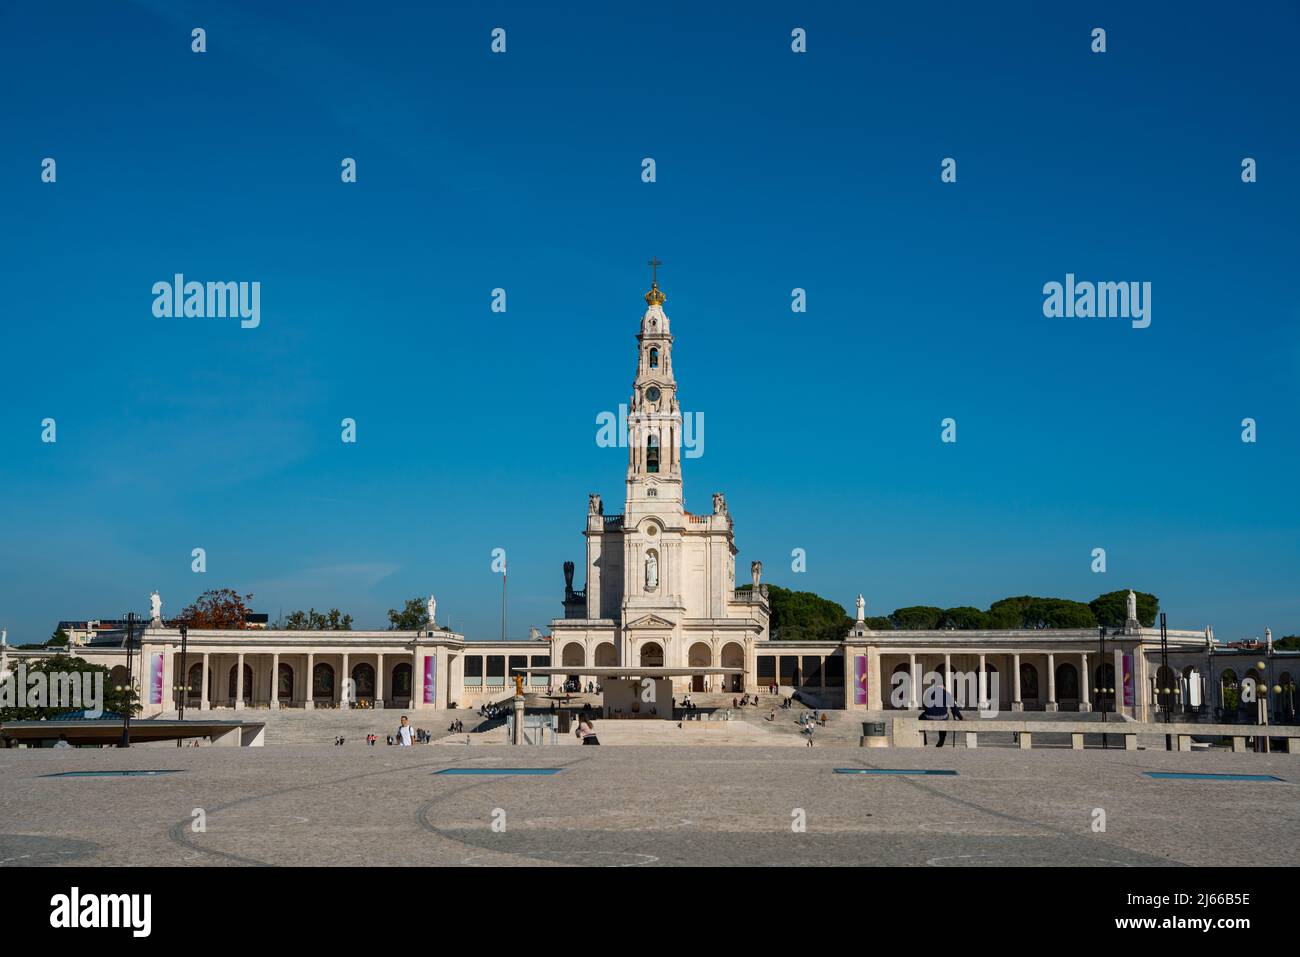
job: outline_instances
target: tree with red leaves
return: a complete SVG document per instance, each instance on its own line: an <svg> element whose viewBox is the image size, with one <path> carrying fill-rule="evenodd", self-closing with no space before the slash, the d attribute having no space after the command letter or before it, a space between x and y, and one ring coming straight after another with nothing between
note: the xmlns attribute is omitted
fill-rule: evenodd
<svg viewBox="0 0 1300 957"><path fill-rule="evenodd" d="M241 597L234 589L212 589L203 593L191 605L184 609L179 617L182 622L195 629L242 629L247 627L246 623L249 613L246 603L252 600L253 595L249 594Z"/></svg>

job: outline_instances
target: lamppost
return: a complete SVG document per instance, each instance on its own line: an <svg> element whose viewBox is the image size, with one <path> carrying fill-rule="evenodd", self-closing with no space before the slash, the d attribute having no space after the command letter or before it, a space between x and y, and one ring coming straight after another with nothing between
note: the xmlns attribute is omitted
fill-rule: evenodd
<svg viewBox="0 0 1300 957"><path fill-rule="evenodd" d="M1105 625L1099 625L1099 656L1097 668L1101 678L1100 684L1104 684L1105 658L1106 629ZM1093 691L1101 710L1103 726L1107 721L1107 713L1105 697L1105 688L1094 685ZM1103 727L1102 740L1104 749L1108 749L1108 735ZM1089 676L1084 676L1086 681Z"/></svg>
<svg viewBox="0 0 1300 957"><path fill-rule="evenodd" d="M1257 725L1261 727L1268 727L1268 677L1266 672L1267 666L1264 661L1260 661L1256 663L1258 677L1256 684ZM1261 753L1269 753L1269 741L1266 733L1256 736L1256 752Z"/></svg>
<svg viewBox="0 0 1300 957"><path fill-rule="evenodd" d="M184 721L184 713L188 689L187 646L188 626L184 624L180 626L181 646L181 682L172 686L178 697L178 717L180 721ZM177 741L177 748L183 747L183 739L178 736Z"/></svg>
<svg viewBox="0 0 1300 957"><path fill-rule="evenodd" d="M181 624L179 629L181 638L181 672L182 676L181 689L181 694L178 712L179 719L183 721L186 702L188 695L187 641L188 637L188 624Z"/></svg>
<svg viewBox="0 0 1300 957"><path fill-rule="evenodd" d="M1208 683L1203 694L1203 705L1207 703L1208 693L1211 688L1215 689L1217 706L1214 716L1215 722L1221 722L1223 718L1222 688L1221 683L1216 685L1214 677L1214 644L1207 639L1207 663Z"/></svg>
<svg viewBox="0 0 1300 957"><path fill-rule="evenodd" d="M1166 724L1171 723L1172 697L1172 689L1168 687L1160 688L1162 679L1167 685L1170 681L1171 674L1168 664L1168 652L1166 618L1166 613L1160 612L1161 664L1160 674L1157 680L1157 691L1162 694L1164 715ZM1173 751L1172 735L1166 732L1166 751Z"/></svg>
<svg viewBox="0 0 1300 957"><path fill-rule="evenodd" d="M129 697L133 684L133 656L132 645L134 638L134 630L135 616L134 612L130 612L126 615L127 627L127 634L125 642L125 646L127 657L127 674L125 688L121 689L126 693L124 699L122 732L119 747L124 748L130 748L130 717L132 706Z"/></svg>

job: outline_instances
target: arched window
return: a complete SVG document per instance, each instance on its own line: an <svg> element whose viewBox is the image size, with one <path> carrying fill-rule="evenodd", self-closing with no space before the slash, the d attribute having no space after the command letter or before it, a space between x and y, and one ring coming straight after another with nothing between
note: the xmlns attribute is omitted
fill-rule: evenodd
<svg viewBox="0 0 1300 957"><path fill-rule="evenodd" d="M1032 699L1037 700L1039 696L1037 669L1030 663L1022 663L1020 667L1021 695L1022 699Z"/></svg>
<svg viewBox="0 0 1300 957"><path fill-rule="evenodd" d="M1062 699L1079 699L1079 673L1073 664L1063 663L1056 667L1055 683L1056 697L1058 702Z"/></svg>
<svg viewBox="0 0 1300 957"><path fill-rule="evenodd" d="M659 352L657 348L651 348L649 354L649 368L656 369L659 367Z"/></svg>
<svg viewBox="0 0 1300 957"><path fill-rule="evenodd" d="M375 673L372 665L365 663L359 663L352 668L353 691L357 699L373 699L375 692Z"/></svg>
<svg viewBox="0 0 1300 957"><path fill-rule="evenodd" d="M1235 671L1230 668L1224 670L1220 676L1220 701L1222 709L1234 711L1240 706L1240 685L1238 677Z"/></svg>
<svg viewBox="0 0 1300 957"><path fill-rule="evenodd" d="M390 694L398 698L407 698L411 697L412 675L411 664L402 663L393 668ZM480 671L481 669L481 658L480 660Z"/></svg>
<svg viewBox="0 0 1300 957"><path fill-rule="evenodd" d="M659 446L657 436L650 435L647 441L647 472L656 474L659 470Z"/></svg>
<svg viewBox="0 0 1300 957"><path fill-rule="evenodd" d="M335 675L333 667L327 663L316 663L313 670L311 699L319 698L332 699L334 694L334 683Z"/></svg>

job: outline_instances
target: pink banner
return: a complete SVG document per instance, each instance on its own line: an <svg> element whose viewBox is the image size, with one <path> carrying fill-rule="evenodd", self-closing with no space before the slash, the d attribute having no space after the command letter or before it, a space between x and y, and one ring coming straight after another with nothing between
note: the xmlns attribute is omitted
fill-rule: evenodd
<svg viewBox="0 0 1300 957"><path fill-rule="evenodd" d="M149 704L163 704L164 667L164 654L154 652L151 656L151 666Z"/></svg>
<svg viewBox="0 0 1300 957"><path fill-rule="evenodd" d="M1134 678L1132 670L1132 654L1122 654L1123 690L1123 705L1126 707L1131 707L1135 705L1134 690Z"/></svg>
<svg viewBox="0 0 1300 957"><path fill-rule="evenodd" d="M436 703L436 657L431 655L425 659L423 703L427 705L432 705Z"/></svg>
<svg viewBox="0 0 1300 957"><path fill-rule="evenodd" d="M857 655L855 661L854 703L860 705L867 705L868 691L867 684L868 680L867 655Z"/></svg>

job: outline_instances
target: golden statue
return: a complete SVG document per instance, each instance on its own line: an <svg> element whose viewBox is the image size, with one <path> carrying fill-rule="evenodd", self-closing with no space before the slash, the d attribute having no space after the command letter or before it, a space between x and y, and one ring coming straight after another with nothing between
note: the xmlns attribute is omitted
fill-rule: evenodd
<svg viewBox="0 0 1300 957"><path fill-rule="evenodd" d="M523 696L523 675L514 675L515 687L515 694L518 698Z"/></svg>

